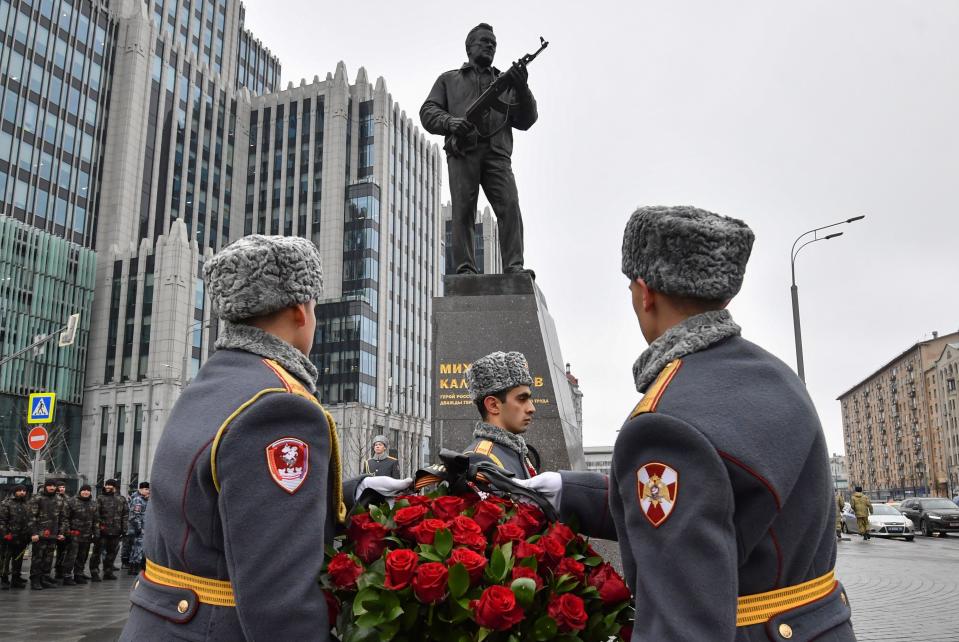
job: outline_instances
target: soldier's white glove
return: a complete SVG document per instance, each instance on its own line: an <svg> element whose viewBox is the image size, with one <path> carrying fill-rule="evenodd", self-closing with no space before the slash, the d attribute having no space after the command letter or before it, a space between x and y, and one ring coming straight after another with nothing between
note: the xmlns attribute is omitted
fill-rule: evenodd
<svg viewBox="0 0 959 642"><path fill-rule="evenodd" d="M412 478L397 479L387 476L371 476L365 478L357 485L355 493L355 500L359 498L366 489L371 489L385 497L394 497L401 494L412 486L413 482Z"/></svg>
<svg viewBox="0 0 959 642"><path fill-rule="evenodd" d="M527 480L519 479L512 480L518 484L537 491L547 499L558 512L560 510L560 506L562 491L562 476L557 472L543 472Z"/></svg>

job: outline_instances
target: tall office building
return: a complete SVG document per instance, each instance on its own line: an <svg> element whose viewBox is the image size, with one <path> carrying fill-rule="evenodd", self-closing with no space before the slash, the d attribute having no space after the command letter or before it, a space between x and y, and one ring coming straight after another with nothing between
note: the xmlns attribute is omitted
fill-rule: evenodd
<svg viewBox="0 0 959 642"><path fill-rule="evenodd" d="M81 312L81 324L74 345L62 349L54 339L0 366L0 471L21 469L32 454L26 447L26 395L33 390L56 391L59 396L48 448L42 454L56 469L74 472L79 449L81 408L94 282L94 244L100 198L98 178L102 172L116 33L116 16L101 3L60 0L0 0L0 253L0 359L63 327L71 313Z"/></svg>
<svg viewBox="0 0 959 642"><path fill-rule="evenodd" d="M405 473L421 465L430 445L429 410L431 347L429 315L440 284L439 243L441 160L438 150L391 99L381 77L372 85L361 67L353 84L349 84L345 67L341 62L332 75L273 94L253 98L248 115L249 138L243 233L299 235L313 240L320 250L324 271L324 298L316 305L317 325L312 358L319 371L318 388L320 400L329 407L342 431L346 472L357 472L361 461L369 456L373 436L386 433Z"/></svg>
<svg viewBox="0 0 959 642"><path fill-rule="evenodd" d="M418 467L429 444L430 304L439 283L440 154L392 101L381 78L372 86L362 68L350 85L343 63L324 79L278 91L280 64L246 27L242 4L225 0L123 1L111 5L115 46L112 60L110 117L106 128L95 231L96 287L86 367L79 470L91 482L115 476L125 485L148 476L152 457L173 403L214 348L220 322L210 312L202 278L203 262L226 243L250 233L299 235L311 239L322 251L325 298L317 304L318 328L313 356L320 370L319 395L340 423L348 450L347 472L352 471L379 431L390 436L405 468Z"/></svg>

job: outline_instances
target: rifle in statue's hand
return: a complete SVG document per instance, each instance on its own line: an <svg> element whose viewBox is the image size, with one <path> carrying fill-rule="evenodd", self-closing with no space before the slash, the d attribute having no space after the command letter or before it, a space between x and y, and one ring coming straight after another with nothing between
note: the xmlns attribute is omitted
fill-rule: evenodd
<svg viewBox="0 0 959 642"><path fill-rule="evenodd" d="M514 86L513 68L524 68L530 63L550 44L540 36L540 48L533 53L525 55L512 65L511 70L498 76L483 93L470 104L463 117L473 125L468 134L462 135L450 134L443 148L453 157L461 157L477 146L481 133L479 127L490 109L506 112L507 118L503 126L508 126L508 110L511 105L502 101L501 96ZM487 139L500 130L498 129L492 132L481 134Z"/></svg>

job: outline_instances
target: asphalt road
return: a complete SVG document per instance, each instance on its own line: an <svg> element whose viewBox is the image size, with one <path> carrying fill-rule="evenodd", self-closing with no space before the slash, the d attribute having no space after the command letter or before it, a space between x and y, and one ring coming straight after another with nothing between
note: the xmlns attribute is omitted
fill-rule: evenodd
<svg viewBox="0 0 959 642"><path fill-rule="evenodd" d="M930 642L959 642L959 536L953 535L946 538L917 536L914 542L874 538L866 542L854 535L839 544L837 575L849 594L855 630L860 642L899 641ZM129 610L128 593L134 579L121 572L117 581L40 591L0 591L0 638L5 642L35 641L54 642L111 642L117 639ZM615 555L615 544L601 546L601 552L611 557Z"/></svg>

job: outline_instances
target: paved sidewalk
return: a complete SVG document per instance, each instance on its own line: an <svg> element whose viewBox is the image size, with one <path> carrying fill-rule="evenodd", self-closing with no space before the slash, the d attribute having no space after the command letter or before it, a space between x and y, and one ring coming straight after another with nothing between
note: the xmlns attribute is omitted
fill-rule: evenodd
<svg viewBox="0 0 959 642"><path fill-rule="evenodd" d="M5 642L37 641L50 642L112 642L117 640L125 622L130 608L129 592L136 577L126 575L126 569L117 572L118 580L34 591L29 588L17 590L0 591L0 613L2 617L0 628L0 638ZM29 575L26 567L23 574Z"/></svg>
<svg viewBox="0 0 959 642"><path fill-rule="evenodd" d="M850 541L840 542L837 563L837 577L845 586L850 599L854 628L860 642L899 641L929 642L959 642L959 537L951 536L947 538L917 536L913 542L875 538L865 541L853 534Z"/></svg>
<svg viewBox="0 0 959 642"><path fill-rule="evenodd" d="M866 543L854 536L838 546L837 575L846 587L852 607L855 631L860 642L896 641L901 642L959 642L959 537L933 538L917 537L914 542L890 541L874 538ZM5 642L112 642L118 639L129 610L128 594L134 579L121 571L117 580L41 591L21 590L0 591L0 638ZM603 554L615 558L615 544L603 542Z"/></svg>

